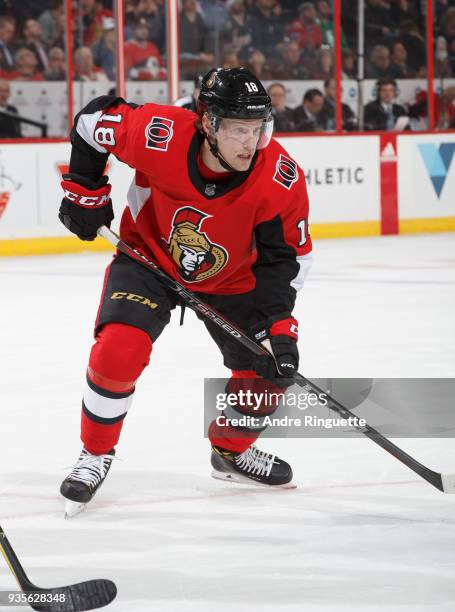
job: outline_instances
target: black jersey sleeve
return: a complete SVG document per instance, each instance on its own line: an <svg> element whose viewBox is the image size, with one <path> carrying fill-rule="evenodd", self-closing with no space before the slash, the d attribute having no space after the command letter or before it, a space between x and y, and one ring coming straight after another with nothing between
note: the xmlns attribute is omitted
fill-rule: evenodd
<svg viewBox="0 0 455 612"><path fill-rule="evenodd" d="M274 218L257 225L254 231L257 255L256 261L252 268L256 279L255 294L255 306L259 318L267 318L285 312L293 312L296 296L296 291L291 285L291 281L298 275L299 269L296 250L285 242L282 219L278 213Z"/></svg>
<svg viewBox="0 0 455 612"><path fill-rule="evenodd" d="M135 109L137 105L131 103L127 103L122 98L114 96L105 95L96 98L92 100L76 115L70 137L72 145L69 172L83 176L95 182L99 180L103 174L109 155L105 147L100 146L94 141L92 133L101 114L107 109L113 109L120 105L126 105Z"/></svg>

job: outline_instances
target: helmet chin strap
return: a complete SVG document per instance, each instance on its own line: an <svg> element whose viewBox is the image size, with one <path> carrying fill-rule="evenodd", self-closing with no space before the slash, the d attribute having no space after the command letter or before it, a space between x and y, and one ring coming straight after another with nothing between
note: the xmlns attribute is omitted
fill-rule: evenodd
<svg viewBox="0 0 455 612"><path fill-rule="evenodd" d="M240 172L232 167L221 155L218 149L218 146L216 142L212 142L206 134L204 134L207 142L209 146L210 151L214 157L218 160L221 166L226 170L230 172Z"/></svg>

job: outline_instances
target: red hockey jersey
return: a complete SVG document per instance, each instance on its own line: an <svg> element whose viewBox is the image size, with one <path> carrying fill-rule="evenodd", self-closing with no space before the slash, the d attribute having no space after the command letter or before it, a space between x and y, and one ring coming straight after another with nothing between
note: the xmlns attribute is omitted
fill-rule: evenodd
<svg viewBox="0 0 455 612"><path fill-rule="evenodd" d="M238 172L218 183L203 179L199 171L197 161L203 138L195 126L196 115L182 108L152 104L137 107L117 98L110 102L106 96L93 101L78 115L72 137L73 144L81 152L80 139L87 152L99 157L111 153L137 171L127 194L127 204L121 220L121 235L124 240L151 258L166 272L194 291L219 294L231 294L247 292L256 288L258 305L264 316L292 309L296 291L302 284L311 244L308 228L308 200L304 174L297 164L276 141L272 140L268 147L257 152L248 172ZM73 155L70 168L72 172L81 172Z"/></svg>

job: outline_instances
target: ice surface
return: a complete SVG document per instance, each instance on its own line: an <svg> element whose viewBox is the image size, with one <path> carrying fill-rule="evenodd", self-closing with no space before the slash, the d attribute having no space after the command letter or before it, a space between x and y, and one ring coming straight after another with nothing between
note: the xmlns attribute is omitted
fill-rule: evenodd
<svg viewBox="0 0 455 612"><path fill-rule="evenodd" d="M80 451L79 426L81 393L103 274L109 254L0 260L1 330L0 520L34 582L46 587L102 576L116 581L120 594L108 610L137 612L382 611L453 611L455 607L455 497L441 494L367 439L327 440L265 440L262 446L284 456L293 466L298 490L272 491L219 482L210 478L208 441L203 438L202 394L204 377L226 376L217 349L191 311L180 329L177 314L156 344L149 368L138 385L134 406L127 418L116 461L105 484L87 512L71 521L64 521L58 486ZM315 264L295 310L301 325L301 371L310 377L449 377L455 374L455 234L324 241L315 243ZM452 440L398 440L399 444L433 469L455 471L455 448ZM0 561L0 589L16 588L8 569Z"/></svg>

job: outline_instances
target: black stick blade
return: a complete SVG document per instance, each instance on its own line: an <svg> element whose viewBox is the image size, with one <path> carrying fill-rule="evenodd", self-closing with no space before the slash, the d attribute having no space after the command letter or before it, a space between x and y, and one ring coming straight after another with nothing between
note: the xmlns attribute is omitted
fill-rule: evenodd
<svg viewBox="0 0 455 612"><path fill-rule="evenodd" d="M73 585L48 589L33 589L33 593L45 594L46 603L30 603L31 607L35 610L42 612L81 612L99 608L107 605L113 601L117 593L116 585L112 581L104 579L97 579L78 583Z"/></svg>

